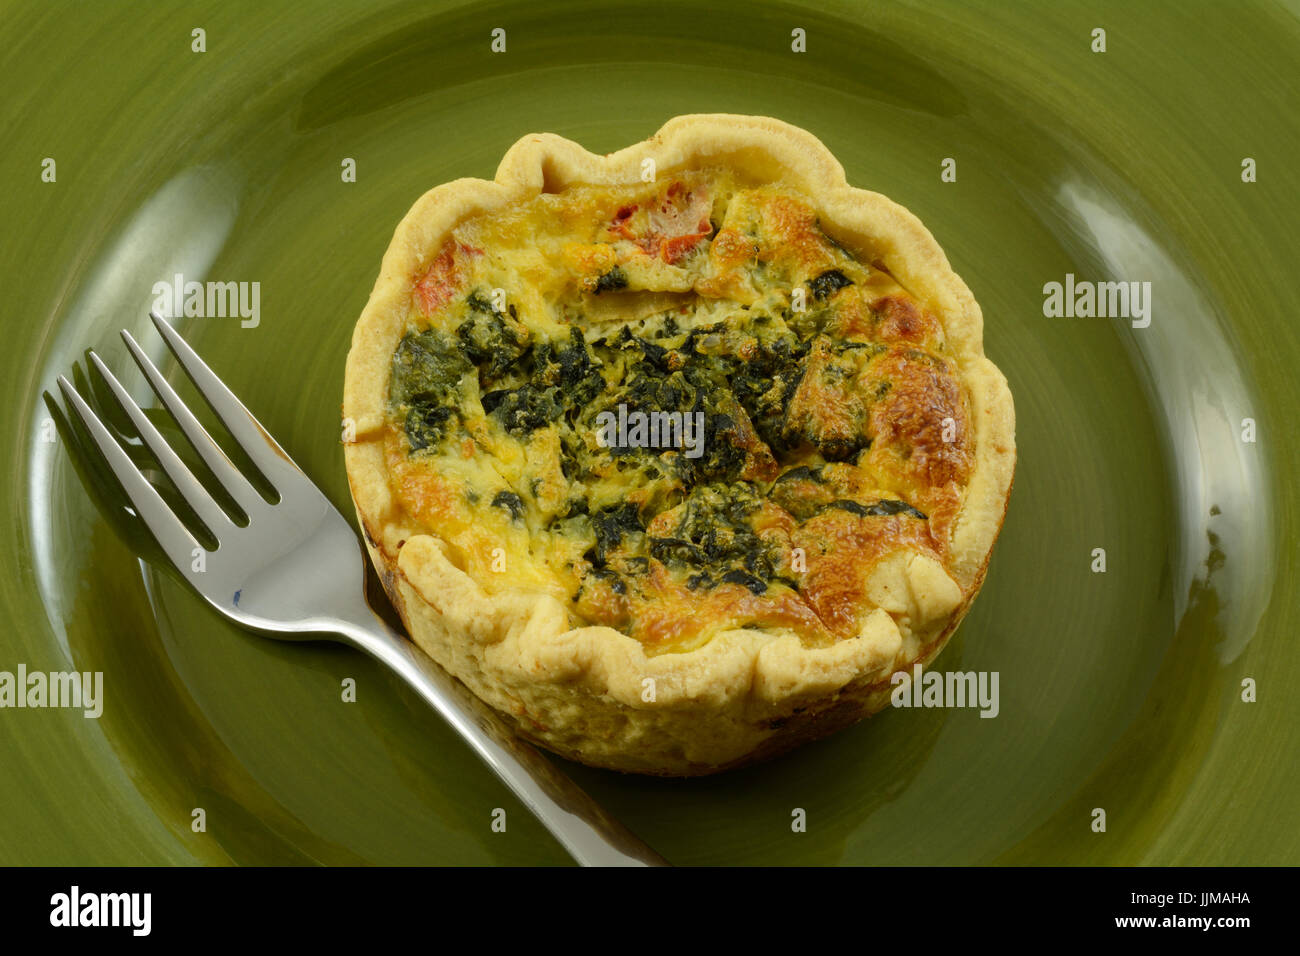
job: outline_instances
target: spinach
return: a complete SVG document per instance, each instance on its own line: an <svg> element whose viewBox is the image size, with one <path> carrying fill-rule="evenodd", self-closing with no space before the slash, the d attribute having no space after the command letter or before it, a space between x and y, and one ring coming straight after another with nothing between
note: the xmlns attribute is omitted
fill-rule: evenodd
<svg viewBox="0 0 1300 956"><path fill-rule="evenodd" d="M643 338L635 340L642 350L644 361L656 370L664 373L668 373L667 358L668 350Z"/></svg>
<svg viewBox="0 0 1300 956"><path fill-rule="evenodd" d="M651 556L665 565L680 563L701 565L707 562L707 557L701 548L689 541L674 537L651 537L650 542Z"/></svg>
<svg viewBox="0 0 1300 956"><path fill-rule="evenodd" d="M732 485L715 484L697 487L683 505L681 516L671 535L650 539L651 556L670 567L685 567L694 571L692 589L714 586L714 574L719 574L722 582L741 583L757 594L766 589L766 581L774 577L777 560L749 523L759 504L757 493L747 482Z"/></svg>
<svg viewBox="0 0 1300 956"><path fill-rule="evenodd" d="M586 498L574 498L567 501L565 510L561 517L565 519L589 514L589 504Z"/></svg>
<svg viewBox="0 0 1300 956"><path fill-rule="evenodd" d="M503 313L476 289L465 300L471 316L457 328L456 333L466 356L481 369L488 380L498 378L517 363L528 351L528 331L519 323L513 304Z"/></svg>
<svg viewBox="0 0 1300 956"><path fill-rule="evenodd" d="M832 269L823 272L807 282L814 299L818 301L822 301L840 289L853 284L839 269Z"/></svg>
<svg viewBox="0 0 1300 956"><path fill-rule="evenodd" d="M441 403L456 389L464 375L473 371L473 367L446 333L433 329L422 332L407 334L400 342L393 356L390 383L390 401L394 408L419 403L435 405Z"/></svg>
<svg viewBox="0 0 1300 956"><path fill-rule="evenodd" d="M449 402L457 390L463 376L473 371L473 366L462 356L449 336L437 330L408 334L401 340L392 358L389 404L396 410L405 409L404 428L412 452L439 445L459 418Z"/></svg>
<svg viewBox="0 0 1300 956"><path fill-rule="evenodd" d="M926 521L928 515L900 500L881 500L867 507L869 513L874 516L892 516L901 514Z"/></svg>
<svg viewBox="0 0 1300 956"><path fill-rule="evenodd" d="M495 390L482 395L482 403L485 411L497 418L508 432L518 437L523 437L559 418L563 410L558 397L556 388L541 388L527 383L516 389Z"/></svg>
<svg viewBox="0 0 1300 956"><path fill-rule="evenodd" d="M761 344L756 355L727 372L727 383L752 422L760 438L775 452L788 451L793 446L785 437L786 411L804 376L805 360L810 347L791 336Z"/></svg>
<svg viewBox="0 0 1300 956"><path fill-rule="evenodd" d="M536 347L533 354L535 370L533 382L549 386L562 386L570 409L569 421L573 423L576 412L594 400L605 388L605 381L599 370L599 364L593 360L580 329L575 326L570 328L570 342L561 346L547 341Z"/></svg>
<svg viewBox="0 0 1300 956"><path fill-rule="evenodd" d="M767 584L763 580L747 572L738 569L734 569L724 574L721 579L722 583L731 583L745 585L754 595L761 595L767 590Z"/></svg>
<svg viewBox="0 0 1300 956"><path fill-rule="evenodd" d="M678 454L672 461L678 477L688 488L704 482L731 482L737 479L746 462L746 453L729 439L729 434L735 427L735 421L726 414L709 410L709 404L701 394L689 414L704 413L703 454L697 458L689 458L684 454Z"/></svg>
<svg viewBox="0 0 1300 956"><path fill-rule="evenodd" d="M735 445L730 436L738 424L731 416L720 410L720 402L728 395L727 368L722 365L712 367L680 350L672 351L631 335L625 327L613 344L621 348L639 350L645 359L636 365L630 381L613 392L603 406L611 410L621 403L631 412L680 412L693 422L703 420L702 456L690 459L681 448L671 459L671 472L688 488L708 481L735 481L746 462L746 453ZM610 451L616 455L631 455L647 451L639 448L614 447ZM670 356L677 356L683 366L669 371L678 362L670 361Z"/></svg>
<svg viewBox="0 0 1300 956"><path fill-rule="evenodd" d="M510 513L512 520L520 519L524 513L524 503L518 494L503 490L498 492L491 503L493 507L502 508Z"/></svg>
<svg viewBox="0 0 1300 956"><path fill-rule="evenodd" d="M830 503L827 507L841 509L860 517L875 516L895 516L901 514L920 519L926 520L928 516L917 509L899 500L883 499L870 505L864 505L855 501L844 499L840 499Z"/></svg>
<svg viewBox="0 0 1300 956"><path fill-rule="evenodd" d="M807 480L820 483L823 480L819 469L815 471L806 465L784 471L777 479L775 483L779 483L791 480Z"/></svg>
<svg viewBox="0 0 1300 956"><path fill-rule="evenodd" d="M606 507L590 517L597 543L584 554L584 558L597 567L604 567L610 552L619 547L624 536L644 532L644 525L641 520L638 507L633 502L626 502L621 505Z"/></svg>
<svg viewBox="0 0 1300 956"><path fill-rule="evenodd" d="M871 439L863 436L852 438L837 438L821 437L814 439L813 443L827 460L840 462L854 460L861 451L871 446Z"/></svg>
<svg viewBox="0 0 1300 956"><path fill-rule="evenodd" d="M615 266L598 278L594 291L597 296L603 292L621 290L627 288L629 282L627 274L620 266Z"/></svg>
<svg viewBox="0 0 1300 956"><path fill-rule="evenodd" d="M449 426L457 415L453 409L444 405L417 404L410 407L403 426L412 452L439 445L447 433Z"/></svg>
<svg viewBox="0 0 1300 956"><path fill-rule="evenodd" d="M605 567L594 567L589 573L595 578L611 581L610 587L616 594L623 595L627 593L627 585L617 572Z"/></svg>

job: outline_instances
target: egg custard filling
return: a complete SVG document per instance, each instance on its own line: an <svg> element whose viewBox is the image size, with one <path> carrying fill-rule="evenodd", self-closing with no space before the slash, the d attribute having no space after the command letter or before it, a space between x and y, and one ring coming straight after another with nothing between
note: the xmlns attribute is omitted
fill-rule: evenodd
<svg viewBox="0 0 1300 956"><path fill-rule="evenodd" d="M566 608L570 627L605 625L633 637L650 656L699 648L719 632L741 628L797 637L806 648L826 647L858 635L868 614L905 607L881 592L872 567L902 553L935 568L920 599L946 614L962 601L962 590L943 572L974 462L970 399L940 323L878 262L862 262L823 231L817 210L795 189L778 182L749 182L725 167L706 167L635 185L576 184L461 221L414 275L404 333L392 354L383 449L393 496L413 522L439 538L449 561L490 595L505 590L553 596Z"/></svg>

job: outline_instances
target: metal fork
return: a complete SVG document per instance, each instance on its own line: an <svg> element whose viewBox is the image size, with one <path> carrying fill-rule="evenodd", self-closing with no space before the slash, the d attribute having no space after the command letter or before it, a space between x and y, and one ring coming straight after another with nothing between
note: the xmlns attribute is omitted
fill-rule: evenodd
<svg viewBox="0 0 1300 956"><path fill-rule="evenodd" d="M207 553L133 462L91 407L64 376L58 377L59 387L107 461L134 508L176 568L213 607L237 623L282 640L333 639L360 649L390 667L443 717L581 865L666 865L662 858L606 812L535 749L517 737L501 717L373 612L364 594L365 557L352 526L167 321L151 311L149 315L180 364L243 451L279 495L278 503L269 503L229 459L127 331L120 332L137 365L197 453L249 521L239 526L196 478L94 351L88 354L149 450L185 501L220 544Z"/></svg>

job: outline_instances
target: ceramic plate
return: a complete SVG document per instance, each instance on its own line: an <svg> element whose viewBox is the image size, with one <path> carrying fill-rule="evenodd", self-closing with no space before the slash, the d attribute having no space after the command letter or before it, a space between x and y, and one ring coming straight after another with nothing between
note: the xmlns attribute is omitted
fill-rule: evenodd
<svg viewBox="0 0 1300 956"><path fill-rule="evenodd" d="M179 328L345 513L351 512L338 436L344 355L394 226L421 192L456 176L491 177L500 156L522 134L550 130L604 153L643 139L674 114L718 111L773 115L811 130L842 160L850 181L903 202L932 230L983 307L987 352L1008 376L1016 402L1020 459L1010 509L983 591L937 668L999 674L997 717L972 709L895 709L770 764L707 779L665 782L568 767L583 785L675 864L1299 863L1300 626L1295 598L1299 271L1296 267L1299 21L1294 4L952 3L522 3L490 3L16 6L6 11L0 192L3 197L3 554L0 670L103 672L103 715L60 709L0 709L0 862L34 864L563 864L569 858L439 720L379 667L343 648L277 645L228 625L156 565L102 471L77 464L76 439L46 395L95 348L142 400L150 396L115 333L125 326L160 359L164 351L144 315L169 280L247 283L246 314L181 317ZM1050 315L1052 283L1137 282L1128 315ZM506 809L506 833L492 831L493 809Z"/></svg>

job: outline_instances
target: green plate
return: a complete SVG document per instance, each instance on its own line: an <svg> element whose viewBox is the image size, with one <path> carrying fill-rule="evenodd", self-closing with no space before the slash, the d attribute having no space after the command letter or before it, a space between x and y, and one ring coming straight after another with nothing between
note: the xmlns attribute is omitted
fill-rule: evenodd
<svg viewBox="0 0 1300 956"><path fill-rule="evenodd" d="M393 227L423 190L458 176L490 177L506 147L526 132L555 131L602 153L643 139L674 114L719 111L772 115L812 130L841 158L851 182L900 200L930 227L983 306L987 351L1008 376L1016 400L1020 457L1012 503L983 593L937 668L999 672L1001 710L894 710L770 764L699 781L655 781L571 767L582 784L676 864L1300 863L1300 642L1295 595L1299 271L1295 266L1298 20L1295 5L1033 3L592 3L489 3L135 5L10 7L0 59L5 147L0 154L4 266L2 610L0 669L103 671L105 705L98 721L61 709L0 710L0 863L564 864L568 857L431 713L376 665L340 647L278 645L228 626L173 577L139 560L138 531L86 492L113 494L93 469L81 475L45 394L95 347L141 398L148 394L115 333L126 326L155 354L162 346L145 319L158 280L259 282L260 319L184 318L179 327L345 513L351 512L338 435L343 360ZM1151 282L1151 323L1044 315L1044 284L1078 280ZM506 52L491 52L493 28L505 29ZM791 51L793 30L806 30L806 53ZM506 832L492 830L494 808L506 809ZM806 833L791 828L794 809L806 810Z"/></svg>

